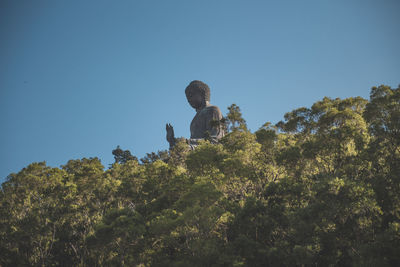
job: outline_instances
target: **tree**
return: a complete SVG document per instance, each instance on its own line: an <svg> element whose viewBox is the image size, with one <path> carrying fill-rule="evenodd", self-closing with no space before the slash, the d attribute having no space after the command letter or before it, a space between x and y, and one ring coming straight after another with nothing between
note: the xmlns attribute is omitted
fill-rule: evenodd
<svg viewBox="0 0 400 267"><path fill-rule="evenodd" d="M370 101L358 97L343 99L324 98L311 106L299 108L285 114L284 120L275 125L267 122L253 134L247 129L238 106L232 104L226 117L231 131L215 145L204 139L192 152L184 140L179 140L172 150L148 153L139 163L136 157L118 147L113 152L116 161L106 171L98 158L71 160L59 168L48 167L44 162L31 164L17 173L9 175L0 192L0 266L7 266L200 266L400 266L400 177L400 89L380 86L372 88Z"/></svg>
<svg viewBox="0 0 400 267"><path fill-rule="evenodd" d="M136 161L138 160L136 156L131 155L131 152L128 150L123 150L119 147L121 146L117 146L117 148L112 151L113 156L114 154L115 163L123 164L127 162L128 161L132 160Z"/></svg>
<svg viewBox="0 0 400 267"><path fill-rule="evenodd" d="M242 114L239 107L235 104L232 104L232 105L228 107L228 113L226 116L226 122L227 126L226 128L231 131L235 130L236 129L246 129L246 121L242 118Z"/></svg>
<svg viewBox="0 0 400 267"><path fill-rule="evenodd" d="M148 153L145 154L147 155L139 160L144 164L147 164L155 162L157 160L168 161L169 158L168 151L164 150L160 151L157 152L157 153L154 152Z"/></svg>

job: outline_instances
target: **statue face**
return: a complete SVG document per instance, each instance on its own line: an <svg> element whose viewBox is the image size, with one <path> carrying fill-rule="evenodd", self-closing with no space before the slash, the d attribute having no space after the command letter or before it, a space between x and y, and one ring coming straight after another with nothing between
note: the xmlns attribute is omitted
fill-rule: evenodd
<svg viewBox="0 0 400 267"><path fill-rule="evenodd" d="M189 103L193 108L197 109L201 107L204 103L204 97L201 92L200 90L190 90L187 94L187 99Z"/></svg>

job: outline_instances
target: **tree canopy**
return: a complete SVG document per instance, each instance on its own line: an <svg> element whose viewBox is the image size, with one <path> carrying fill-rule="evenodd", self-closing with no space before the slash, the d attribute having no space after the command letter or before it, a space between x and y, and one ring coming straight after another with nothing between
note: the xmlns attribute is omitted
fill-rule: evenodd
<svg viewBox="0 0 400 267"><path fill-rule="evenodd" d="M400 266L400 87L395 89L383 85L372 88L369 100L358 97L343 99L325 98L309 107L302 107L285 114L284 120L274 125L267 122L254 133L249 131L238 106L234 104L230 106L224 123L230 132L216 145L205 140L192 152L181 139L171 151L161 151L149 153L139 161L130 151L118 147L112 152L116 161L106 170L98 158L71 160L59 168L48 167L45 162L33 163L16 173L9 175L0 192L0 266L268 266Z"/></svg>

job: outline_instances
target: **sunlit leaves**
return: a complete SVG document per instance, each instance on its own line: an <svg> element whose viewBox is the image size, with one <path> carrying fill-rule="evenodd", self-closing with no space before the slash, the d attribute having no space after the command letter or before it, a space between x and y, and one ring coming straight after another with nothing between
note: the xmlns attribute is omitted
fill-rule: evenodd
<svg viewBox="0 0 400 267"><path fill-rule="evenodd" d="M180 139L172 150L147 154L140 162L126 150L114 149L115 162L106 171L98 158L71 160L60 168L52 168L43 163L33 163L16 174L11 174L0 190L0 266L11 266L234 266L399 266L400 232L400 120L400 90L380 85L372 89L370 102L359 97L343 99L324 98L311 106L297 109L285 115L285 120L275 125L267 122L253 134L247 129L238 106L230 105L226 118L230 131L216 145L202 140L195 150L191 150L184 139Z"/></svg>

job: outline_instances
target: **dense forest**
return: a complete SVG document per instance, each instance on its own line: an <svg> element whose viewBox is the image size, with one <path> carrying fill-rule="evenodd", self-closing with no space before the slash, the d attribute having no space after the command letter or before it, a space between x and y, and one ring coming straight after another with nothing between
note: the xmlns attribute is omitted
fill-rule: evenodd
<svg viewBox="0 0 400 267"><path fill-rule="evenodd" d="M97 157L71 160L59 168L48 167L44 162L30 164L19 172L8 176L0 192L0 266L400 266L400 88L394 89L387 86L372 87L369 100L358 97L343 99L324 98L308 108L304 107L288 112L278 124L266 123L253 133L248 130L237 105L230 106L224 122L228 134L216 145L205 140L192 152L182 139L171 151L154 152L141 159L118 147L113 152L116 162L105 168Z"/></svg>

